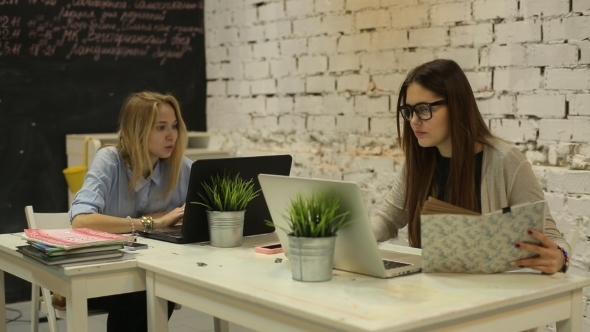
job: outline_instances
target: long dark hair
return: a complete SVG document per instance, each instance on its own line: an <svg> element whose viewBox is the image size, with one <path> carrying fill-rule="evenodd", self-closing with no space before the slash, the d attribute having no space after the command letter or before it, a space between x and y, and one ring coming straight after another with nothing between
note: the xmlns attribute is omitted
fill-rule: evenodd
<svg viewBox="0 0 590 332"><path fill-rule="evenodd" d="M479 111L470 85L464 73L457 63L451 60L439 59L421 65L410 71L400 89L398 100L398 106L405 105L407 89L410 84L416 83L447 100L447 106L449 114L449 129L451 137L452 154L449 177L446 187L445 200L454 205L471 210L477 211L477 200L476 196L481 194L476 192L475 173L476 163L473 157L476 142L486 145L486 139L493 136L484 121ZM418 143L409 122L401 120L403 124L403 132L400 128L400 116L398 111L397 119L398 138L406 157L406 193L404 205L408 212L408 226L409 242L412 247L421 247L420 224L420 212L425 201L432 194L435 181L434 177L436 169L436 147L423 148Z"/></svg>

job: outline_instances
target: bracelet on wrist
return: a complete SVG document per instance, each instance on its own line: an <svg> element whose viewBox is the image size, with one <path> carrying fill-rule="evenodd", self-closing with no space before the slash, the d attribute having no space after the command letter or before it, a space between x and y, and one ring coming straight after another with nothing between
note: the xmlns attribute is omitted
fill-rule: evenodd
<svg viewBox="0 0 590 332"><path fill-rule="evenodd" d="M143 225L146 232L149 232L153 230L153 224L154 222L152 217L150 216L142 216L140 220L140 221Z"/></svg>
<svg viewBox="0 0 590 332"><path fill-rule="evenodd" d="M564 257L564 264L563 266L558 272L566 273L569 267L569 261L570 259L567 251L563 248L559 246L557 248L563 253Z"/></svg>
<svg viewBox="0 0 590 332"><path fill-rule="evenodd" d="M131 234L134 235L136 234L136 231L134 221L130 216L125 217L129 220L131 228Z"/></svg>

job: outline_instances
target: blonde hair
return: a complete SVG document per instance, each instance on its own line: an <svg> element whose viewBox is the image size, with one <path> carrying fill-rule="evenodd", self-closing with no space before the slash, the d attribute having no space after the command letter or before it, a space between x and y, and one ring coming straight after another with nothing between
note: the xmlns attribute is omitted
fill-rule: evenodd
<svg viewBox="0 0 590 332"><path fill-rule="evenodd" d="M117 149L128 167L132 170L132 177L129 183L129 192L133 191L136 185L142 178L144 170L149 170L149 176L153 175L148 144L150 134L157 117L158 110L157 105L161 103L168 103L174 110L177 122L178 137L171 156L160 161L169 165L169 174L165 174L168 178L168 186L163 194L169 194L177 185L183 160L184 152L188 140L186 126L182 118L179 104L175 97L169 94L162 94L155 92L145 91L129 95L124 102L120 114Z"/></svg>

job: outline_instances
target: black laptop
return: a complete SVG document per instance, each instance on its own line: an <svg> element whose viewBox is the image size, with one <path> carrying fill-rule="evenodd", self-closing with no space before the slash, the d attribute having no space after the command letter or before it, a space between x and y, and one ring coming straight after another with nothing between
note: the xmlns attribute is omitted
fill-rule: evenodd
<svg viewBox="0 0 590 332"><path fill-rule="evenodd" d="M209 242L209 235L206 208L200 205L190 203L200 200L199 194L202 190L202 183L209 182L212 176L221 175L225 172L234 175L239 173L242 178L246 180L253 179L255 191L261 188L258 179L258 174L269 174L289 176L293 158L289 155L267 155L264 156L240 157L196 160L192 165L186 200L184 219L181 226L157 229L150 232L140 231L141 236L169 242L182 243ZM274 232L274 227L266 225L265 220L271 220L271 216L262 192L248 204L245 215L243 236L261 235Z"/></svg>

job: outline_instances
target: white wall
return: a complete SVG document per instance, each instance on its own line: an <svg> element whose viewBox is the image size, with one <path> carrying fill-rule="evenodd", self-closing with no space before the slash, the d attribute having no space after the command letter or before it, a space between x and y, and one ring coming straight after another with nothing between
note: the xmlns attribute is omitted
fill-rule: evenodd
<svg viewBox="0 0 590 332"><path fill-rule="evenodd" d="M590 40L590 0L276 0L205 0L208 95L208 128L229 137L229 147L241 155L284 152L292 154L295 160L294 175L357 181L362 186L367 204L373 209L382 201L403 158L398 146L395 125L395 105L399 86L409 69L435 58L451 58L458 62L465 71L476 94L481 111L494 133L517 144L533 164L559 228L568 237L571 229L580 229L580 242L573 256L572 273L588 276L590 264L590 155ZM396 243L407 243L404 230ZM585 318L584 331L590 331L590 318ZM589 312L586 296L584 308L587 317Z"/></svg>

